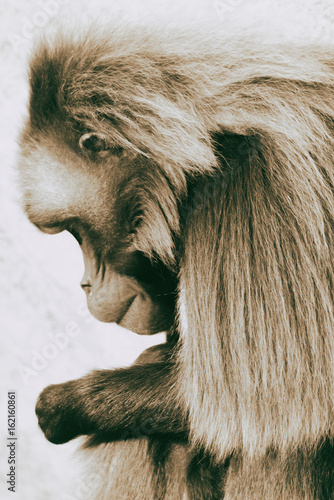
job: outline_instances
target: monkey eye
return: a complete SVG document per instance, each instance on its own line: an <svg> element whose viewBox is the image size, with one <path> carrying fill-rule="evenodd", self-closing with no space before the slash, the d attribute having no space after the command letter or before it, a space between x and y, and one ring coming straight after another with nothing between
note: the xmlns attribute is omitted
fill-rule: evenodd
<svg viewBox="0 0 334 500"><path fill-rule="evenodd" d="M106 142L104 137L93 132L89 133L87 133L81 136L79 140L79 146L82 151L85 152L91 153L104 151L108 149Z"/></svg>

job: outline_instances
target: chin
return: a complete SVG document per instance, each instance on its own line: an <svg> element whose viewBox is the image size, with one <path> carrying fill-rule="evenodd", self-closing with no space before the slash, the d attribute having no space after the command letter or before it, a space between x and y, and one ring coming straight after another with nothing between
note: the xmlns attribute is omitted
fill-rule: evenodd
<svg viewBox="0 0 334 500"><path fill-rule="evenodd" d="M93 316L99 321L109 323L116 323L121 326L138 334L143 335L150 335L171 329L173 321L172 315L167 313L165 308L159 303L157 299L151 297L145 294L138 294L126 300L117 302L117 306L115 309L115 304L110 303L100 300L91 293L87 298L88 309Z"/></svg>

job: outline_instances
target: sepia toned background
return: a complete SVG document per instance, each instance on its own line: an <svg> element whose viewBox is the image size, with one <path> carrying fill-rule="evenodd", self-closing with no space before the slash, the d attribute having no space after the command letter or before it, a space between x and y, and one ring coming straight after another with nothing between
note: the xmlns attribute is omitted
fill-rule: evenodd
<svg viewBox="0 0 334 500"><path fill-rule="evenodd" d="M99 18L101 22L116 22L120 18L136 20L158 24L198 24L207 26L208 31L216 23L224 30L245 30L251 27L269 36L274 33L283 38L297 39L304 38L317 41L334 42L334 3L329 0L183 0L66 0L2 0L0 4L0 286L0 481L0 499L15 498L19 500L80 500L92 485L86 485L80 474L80 463L75 452L79 440L59 447L48 443L38 428L34 410L35 401L40 391L50 383L57 383L81 376L95 368L110 368L129 365L145 347L164 340L163 333L153 337L140 337L114 325L100 323L89 316L85 303L85 297L79 285L83 269L81 253L77 244L69 234L50 236L40 233L28 223L22 211L15 170L17 151L17 140L25 116L28 91L26 72L28 56L35 36L64 20L70 25ZM10 389L17 391L18 435L17 493L7 493L6 475L8 471L6 446L7 430L7 393Z"/></svg>

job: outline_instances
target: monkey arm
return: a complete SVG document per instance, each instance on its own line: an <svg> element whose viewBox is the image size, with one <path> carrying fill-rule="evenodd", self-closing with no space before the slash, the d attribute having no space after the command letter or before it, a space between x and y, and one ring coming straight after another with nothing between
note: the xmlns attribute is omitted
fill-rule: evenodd
<svg viewBox="0 0 334 500"><path fill-rule="evenodd" d="M66 442L80 435L94 435L103 440L122 440L139 437L164 435L178 440L185 439L187 435L186 422L178 405L174 383L176 371L175 363L171 361L150 362L144 365L140 358L135 365L123 369L95 371L85 377L61 384L48 386L40 395L36 407L36 413L39 419L39 424L48 440L57 444Z"/></svg>

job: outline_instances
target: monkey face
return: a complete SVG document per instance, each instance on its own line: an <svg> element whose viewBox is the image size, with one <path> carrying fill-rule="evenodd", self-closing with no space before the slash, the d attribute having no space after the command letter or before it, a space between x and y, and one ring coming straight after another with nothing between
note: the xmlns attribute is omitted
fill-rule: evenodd
<svg viewBox="0 0 334 500"><path fill-rule="evenodd" d="M89 309L99 320L118 323L138 333L149 334L170 328L174 322L178 271L175 244L179 231L179 204L185 184L183 171L170 154L170 148L164 149L164 138L169 132L169 122L159 118L159 142L153 137L156 126L152 126L152 114L142 97L147 84L152 85L141 72L133 73L133 56L121 60L117 57L107 61L99 52L91 51L83 40L76 49L77 56L73 58L73 44L62 40L59 50L47 45L36 53L31 62L29 115L25 129L21 137L21 159L19 164L25 208L29 218L42 231L56 233L67 229L78 241L83 251L86 270L81 284L87 296Z"/></svg>
<svg viewBox="0 0 334 500"><path fill-rule="evenodd" d="M96 318L105 322L115 322L137 333L150 334L171 328L174 316L176 281L175 274L167 264L148 255L146 248L152 234L150 223L156 227L157 223L152 218L145 222L147 209L153 201L149 189L150 180L145 173L152 174L141 158L132 153L106 146L103 136L91 133L80 134L53 124L49 129L35 130L30 121L22 135L21 146L22 156L19 163L19 168L24 196L25 209L31 221L42 231L53 234L67 230L76 238L82 249L85 267L81 285L86 294L89 309Z"/></svg>

